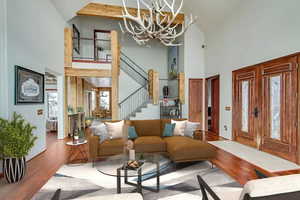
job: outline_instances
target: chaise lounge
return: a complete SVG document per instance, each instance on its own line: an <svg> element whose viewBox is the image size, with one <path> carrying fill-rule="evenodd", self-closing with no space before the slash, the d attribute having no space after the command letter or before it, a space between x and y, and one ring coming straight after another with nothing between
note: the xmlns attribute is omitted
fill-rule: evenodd
<svg viewBox="0 0 300 200"><path fill-rule="evenodd" d="M134 126L136 130L138 138L134 140L134 148L136 152L143 153L165 153L169 156L172 161L177 163L182 162L200 161L205 160L210 161L216 156L216 152L215 148L211 145L200 140L194 138L201 138L196 131L193 138L190 137L180 136L163 137L164 125L171 122L171 120L165 119L160 120L139 120L127 121L125 122L126 126ZM124 139L120 138L107 140L100 144L99 136L97 136L90 134L89 139L89 148L90 158L94 161L98 158L103 158L123 153L124 149Z"/></svg>

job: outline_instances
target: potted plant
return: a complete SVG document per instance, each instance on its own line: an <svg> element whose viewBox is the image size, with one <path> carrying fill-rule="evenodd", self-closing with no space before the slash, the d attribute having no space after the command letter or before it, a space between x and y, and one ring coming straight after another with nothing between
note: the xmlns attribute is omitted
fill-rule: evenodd
<svg viewBox="0 0 300 200"><path fill-rule="evenodd" d="M0 118L0 159L3 159L3 169L4 175L8 183L14 183L20 181L24 177L26 170L26 161L25 157L33 146L37 138L33 134L33 130L37 128L31 125L32 124L27 123L21 115L14 113L11 121Z"/></svg>

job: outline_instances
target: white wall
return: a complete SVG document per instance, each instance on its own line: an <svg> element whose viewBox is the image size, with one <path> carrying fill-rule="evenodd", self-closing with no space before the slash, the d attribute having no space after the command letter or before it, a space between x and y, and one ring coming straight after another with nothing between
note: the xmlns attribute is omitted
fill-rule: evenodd
<svg viewBox="0 0 300 200"><path fill-rule="evenodd" d="M185 82L185 103L183 106L183 116L184 118L188 118L189 112L189 79L196 78L204 78L205 61L204 50L202 47L205 41L205 37L203 32L198 26L194 25L192 25L188 30L185 35L184 52L184 69L186 81Z"/></svg>
<svg viewBox="0 0 300 200"><path fill-rule="evenodd" d="M0 109L0 117L7 118L8 116L8 99L7 95L8 91L7 86L7 70L7 20L7 2L6 0L2 0L1 2L0 0L0 67L1 71L0 76L0 96L1 100Z"/></svg>
<svg viewBox="0 0 300 200"><path fill-rule="evenodd" d="M220 26L216 30L206 33L207 44L208 46L206 56L207 60L206 67L206 73L208 77L220 73L220 92L221 97L220 108L220 132L222 137L231 138L232 113L225 110L225 106L232 106L232 71L244 67L300 51L300 16L299 12L300 0L288 0L290 1L274 0L252 0L250 1L241 1L240 5L234 11L228 19ZM228 126L228 131L224 131L224 125Z"/></svg>
<svg viewBox="0 0 300 200"><path fill-rule="evenodd" d="M45 110L45 104L25 105L14 105L14 66L19 65L44 74L46 69L50 69L58 74L64 74L64 31L65 23L63 19L52 4L50 0L29 0L25 1L13 0L9 0L7 3L7 7L8 15L7 19L8 52L8 81L5 86L8 87L9 109L10 117L14 111L23 115L27 121L37 127L37 129L34 133L38 138L35 145L27 158L28 160L46 149L45 115L39 116L37 114L37 110L41 109Z"/></svg>

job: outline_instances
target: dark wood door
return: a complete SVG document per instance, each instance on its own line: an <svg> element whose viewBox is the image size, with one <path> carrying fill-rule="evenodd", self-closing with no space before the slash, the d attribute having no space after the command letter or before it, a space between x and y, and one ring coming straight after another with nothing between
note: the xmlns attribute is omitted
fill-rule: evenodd
<svg viewBox="0 0 300 200"><path fill-rule="evenodd" d="M193 122L198 122L202 123L203 115L203 79L190 79L189 82L189 120Z"/></svg>
<svg viewBox="0 0 300 200"><path fill-rule="evenodd" d="M219 113L220 95L220 85L219 76L217 77L212 79L211 82L211 105L211 126L210 130L215 133L218 134L219 132Z"/></svg>
<svg viewBox="0 0 300 200"><path fill-rule="evenodd" d="M275 154L282 157L296 162L297 148L297 76L297 57L290 57L288 58L280 59L272 62L266 63L261 66L262 82L262 96L261 94L262 102L262 127L261 150Z"/></svg>
<svg viewBox="0 0 300 200"><path fill-rule="evenodd" d="M233 127L234 139L239 142L245 144L255 147L257 147L257 140L258 128L259 124L258 123L259 113L258 100L257 98L259 93L258 80L258 71L257 67L253 67L235 71L233 74Z"/></svg>

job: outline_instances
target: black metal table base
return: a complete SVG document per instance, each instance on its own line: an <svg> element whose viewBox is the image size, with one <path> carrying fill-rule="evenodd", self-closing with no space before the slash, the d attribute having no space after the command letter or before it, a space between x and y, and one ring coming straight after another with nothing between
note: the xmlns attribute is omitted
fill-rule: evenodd
<svg viewBox="0 0 300 200"><path fill-rule="evenodd" d="M122 178L121 174L121 170L124 170L124 174L123 179L124 177L124 183L128 185L136 187L137 192L141 194L143 193L143 189L146 190L153 192L157 192L157 194L160 190L160 168L159 163L157 163L156 176L156 180L157 180L156 184L156 188L144 186L142 184L142 170L141 168L137 170L137 183L135 183L128 181L128 171L126 168L125 170L122 168L117 169L117 192L119 195L122 191L121 190L121 178Z"/></svg>

